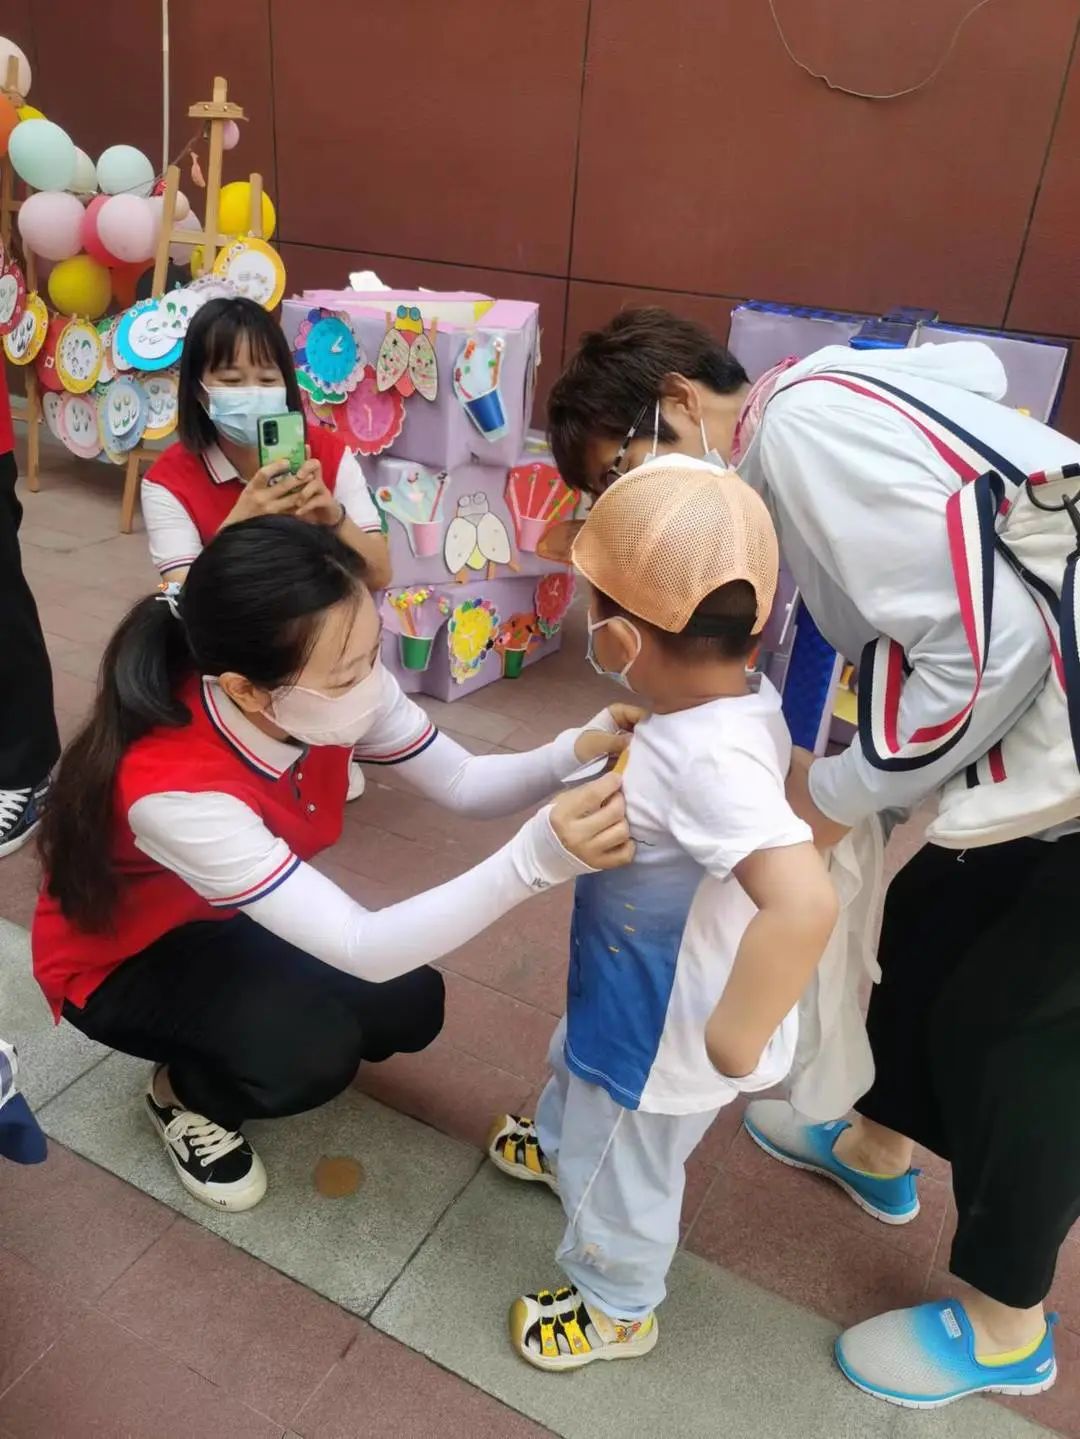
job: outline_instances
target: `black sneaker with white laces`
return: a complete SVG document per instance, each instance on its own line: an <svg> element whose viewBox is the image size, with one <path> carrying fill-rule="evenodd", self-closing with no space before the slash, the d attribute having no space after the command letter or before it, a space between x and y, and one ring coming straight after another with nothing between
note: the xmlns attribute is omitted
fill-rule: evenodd
<svg viewBox="0 0 1080 1439"><path fill-rule="evenodd" d="M263 1164L241 1132L228 1130L203 1116L178 1106L158 1103L154 1094L155 1072L150 1081L145 1100L150 1119L163 1141L170 1159L184 1188L197 1199L215 1208L236 1212L250 1209L261 1200L266 1191L267 1179Z"/></svg>
<svg viewBox="0 0 1080 1439"><path fill-rule="evenodd" d="M8 790L0 789L0 857L14 852L29 840L40 824L51 781L48 777L36 785L25 788Z"/></svg>

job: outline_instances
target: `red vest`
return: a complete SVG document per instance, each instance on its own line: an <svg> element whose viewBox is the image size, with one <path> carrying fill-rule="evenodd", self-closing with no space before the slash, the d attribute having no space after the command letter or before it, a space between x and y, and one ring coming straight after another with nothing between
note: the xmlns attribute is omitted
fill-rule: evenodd
<svg viewBox="0 0 1080 1439"><path fill-rule="evenodd" d="M14 450L14 433L11 412L10 401L4 364L0 362L0 455L9 453Z"/></svg>
<svg viewBox="0 0 1080 1439"><path fill-rule="evenodd" d="M295 766L278 775L233 737L214 704L213 691L192 676L179 695L193 715L189 726L155 729L131 746L122 758L116 776L111 854L120 882L118 902L109 931L90 934L76 928L61 914L58 903L43 889L37 905L32 928L33 972L57 1018L65 998L80 1007L112 970L170 930L195 921L231 918L238 910L209 905L176 874L153 861L137 848L126 817L131 806L145 796L172 791L228 793L240 799L261 817L266 827L304 861L338 841L342 827L350 751L339 747L312 747Z"/></svg>
<svg viewBox="0 0 1080 1439"><path fill-rule="evenodd" d="M238 478L215 480L208 459L187 449L177 440L148 469L146 478L172 493L186 509L197 529L203 544L209 543L234 507L244 488L244 482ZM348 449L340 438L325 428L308 425L305 433L312 457L321 461L324 482L330 492L334 491L339 463Z"/></svg>

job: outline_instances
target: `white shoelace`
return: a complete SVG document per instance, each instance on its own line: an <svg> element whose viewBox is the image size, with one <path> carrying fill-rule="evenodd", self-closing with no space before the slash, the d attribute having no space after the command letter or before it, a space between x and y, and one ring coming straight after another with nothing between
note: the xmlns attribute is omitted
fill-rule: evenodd
<svg viewBox="0 0 1080 1439"><path fill-rule="evenodd" d="M30 787L22 789L8 790L0 790L0 829L13 824L21 815L32 792Z"/></svg>
<svg viewBox="0 0 1080 1439"><path fill-rule="evenodd" d="M206 1167L240 1147L244 1142L242 1134L229 1131L198 1114L183 1111L176 1114L164 1129L164 1136L170 1142L186 1140L202 1167Z"/></svg>

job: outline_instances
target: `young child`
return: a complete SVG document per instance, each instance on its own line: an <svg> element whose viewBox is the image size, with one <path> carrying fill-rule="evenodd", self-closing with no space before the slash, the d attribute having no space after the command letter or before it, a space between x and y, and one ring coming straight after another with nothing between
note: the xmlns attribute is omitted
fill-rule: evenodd
<svg viewBox="0 0 1080 1439"><path fill-rule="evenodd" d="M795 1006L830 936L838 906L823 861L784 797L791 746L775 688L745 668L772 605L778 570L777 540L764 504L737 475L698 461L666 456L629 473L598 498L574 543L573 563L592 586L588 655L595 668L633 689L652 713L635 727L623 781L635 859L626 869L578 879L572 924L566 1018L555 1031L549 1057L553 1072L535 1119L504 1115L492 1127L488 1157L508 1175L548 1185L562 1200L568 1223L557 1257L567 1280L515 1300L510 1312L511 1342L529 1363L551 1371L644 1354L658 1341L655 1308L665 1296L665 1277L677 1245L686 1161L720 1110L739 1094L770 1088L788 1073L796 1038Z"/></svg>

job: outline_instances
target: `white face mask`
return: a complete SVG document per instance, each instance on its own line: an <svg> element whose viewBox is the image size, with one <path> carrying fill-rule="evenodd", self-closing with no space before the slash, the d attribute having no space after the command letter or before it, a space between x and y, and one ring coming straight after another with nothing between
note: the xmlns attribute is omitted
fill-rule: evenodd
<svg viewBox="0 0 1080 1439"><path fill-rule="evenodd" d="M699 421L702 448L703 452L703 462L725 470L729 468L728 463L716 448L709 445L703 417ZM661 458L669 458L658 453L659 438L659 427L661 411L660 399L656 400L654 415L654 431L652 448L644 463L648 463Z"/></svg>
<svg viewBox="0 0 1080 1439"><path fill-rule="evenodd" d="M587 619L588 634L586 658L596 673L610 678L629 690L633 689L628 677L629 671L641 652L641 636L635 625L621 616L615 616L596 622L589 615ZM620 672L606 670L600 663L595 654L593 635L597 630L611 623L616 619L621 620L633 631L636 642L636 651Z"/></svg>
<svg viewBox="0 0 1080 1439"><path fill-rule="evenodd" d="M286 386L202 386L207 396L206 408L208 416L221 435L239 445L254 447L258 442L258 419L270 415L281 415L288 410Z"/></svg>
<svg viewBox="0 0 1080 1439"><path fill-rule="evenodd" d="M335 746L350 747L356 744L372 726L386 698L388 675L378 657L371 672L341 695L331 696L300 686L273 690L265 716L298 741L311 746Z"/></svg>

